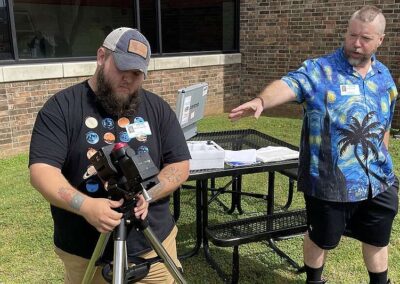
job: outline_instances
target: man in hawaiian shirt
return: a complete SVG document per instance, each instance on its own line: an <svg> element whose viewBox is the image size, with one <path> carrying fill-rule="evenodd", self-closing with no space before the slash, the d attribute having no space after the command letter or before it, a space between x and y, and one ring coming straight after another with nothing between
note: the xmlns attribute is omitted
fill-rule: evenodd
<svg viewBox="0 0 400 284"><path fill-rule="evenodd" d="M298 177L298 189L304 193L308 222L308 229L304 239L304 260L307 277L306 283L324 283L321 277L327 251L336 247L343 234L361 241L364 261L369 273L370 283L391 283L388 279L388 246L393 220L398 210L398 181L393 171L392 161L388 151L390 129L397 95L397 89L388 69L376 59L375 53L384 40L385 18L380 9L373 6L365 6L353 14L350 18L343 46L331 54L318 58L305 61L299 69L268 85L259 96L231 111L229 118L233 121L245 116L252 115L258 118L263 111L289 101L296 101L303 104L304 116L300 147L300 157Z"/></svg>

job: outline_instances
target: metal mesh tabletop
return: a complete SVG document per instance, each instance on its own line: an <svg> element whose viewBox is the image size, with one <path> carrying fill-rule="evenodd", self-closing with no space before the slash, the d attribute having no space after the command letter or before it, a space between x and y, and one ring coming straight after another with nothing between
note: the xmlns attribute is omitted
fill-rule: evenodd
<svg viewBox="0 0 400 284"><path fill-rule="evenodd" d="M204 141L211 140L215 142L219 145L226 150L233 150L258 149L263 147L272 146L282 146L287 147L294 150L298 150L298 148L292 145L268 135L253 129L244 129L246 130L241 130L221 131L215 132L199 133L190 140L195 141Z"/></svg>

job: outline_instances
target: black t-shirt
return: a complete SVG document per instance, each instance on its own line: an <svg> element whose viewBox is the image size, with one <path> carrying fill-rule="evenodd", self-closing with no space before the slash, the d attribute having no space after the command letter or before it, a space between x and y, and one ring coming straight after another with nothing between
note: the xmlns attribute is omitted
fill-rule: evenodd
<svg viewBox="0 0 400 284"><path fill-rule="evenodd" d="M96 175L87 178L87 170L90 165L89 157L97 150L104 146L119 142L127 142L136 153L148 152L156 166L161 169L163 165L190 159L190 156L184 136L175 114L168 104L158 96L145 90L139 91L139 105L137 113L134 117L125 117L119 118L108 115L103 110L96 102L94 93L86 81L59 92L49 99L38 114L33 130L30 150L29 165L36 163L45 163L60 168L63 174L72 185L82 192L92 197L107 197L101 182ZM70 253L90 259L99 235L98 231L82 217L51 205L51 210L54 221L54 242L56 246ZM174 226L174 222L169 210L169 197L150 204L148 218L151 229L161 242L166 238ZM150 246L142 233L132 229L127 236L128 256L134 256L149 250ZM135 122L139 123L148 122L152 134L129 139L125 125Z"/></svg>

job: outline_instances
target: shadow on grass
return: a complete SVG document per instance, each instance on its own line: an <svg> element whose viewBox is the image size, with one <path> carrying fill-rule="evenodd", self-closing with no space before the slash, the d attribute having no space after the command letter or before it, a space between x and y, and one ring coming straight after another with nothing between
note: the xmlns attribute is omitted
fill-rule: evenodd
<svg viewBox="0 0 400 284"><path fill-rule="evenodd" d="M304 283L304 276L297 274L297 271L287 262L276 254L265 242L256 242L239 246L239 265L240 269L239 276L239 283ZM205 258L203 248L200 248L199 252L194 256L181 261L185 271L185 277L188 283L224 283L215 270L209 264ZM196 239L196 227L195 220L185 220L186 222L182 219L178 224L179 231L177 241L179 255L183 255L191 251L195 247ZM232 270L232 257L233 247L224 248L215 246L210 242L210 247L211 255L226 275L231 276ZM296 243L291 240L281 241L294 243L288 248L286 244L280 245L281 242L277 242L279 247L283 248L285 252L295 252L294 259L300 263L301 246L300 239ZM218 222L218 219L211 218L209 223ZM232 219L238 216L227 215ZM214 208L210 211L222 211Z"/></svg>
<svg viewBox="0 0 400 284"><path fill-rule="evenodd" d="M300 274L285 261L271 251L271 249L265 245L258 251L240 253L239 266L239 283L269 283L274 284L289 283L293 284L298 283L304 283L304 277ZM184 268L186 280L190 283L225 283L218 275L212 268L205 258L203 249L201 249L199 254L181 261ZM220 248L211 245L211 254L218 265L225 273L231 277L232 269L232 248ZM243 245L239 247L239 251L243 248L252 245ZM190 250L191 247L181 247L179 249Z"/></svg>

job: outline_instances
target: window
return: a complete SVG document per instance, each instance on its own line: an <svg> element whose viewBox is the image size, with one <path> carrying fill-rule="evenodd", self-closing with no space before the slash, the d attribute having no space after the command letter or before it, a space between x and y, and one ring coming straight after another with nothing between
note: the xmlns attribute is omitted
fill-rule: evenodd
<svg viewBox="0 0 400 284"><path fill-rule="evenodd" d="M14 0L14 8L15 26L17 38L18 52L21 59L37 58L68 57L94 56L98 48L101 44L107 34L114 28L122 26L132 26L134 22L132 1L120 0L100 0L102 1L90 0L77 1L69 0L41 0L37 1L31 0Z"/></svg>
<svg viewBox="0 0 400 284"><path fill-rule="evenodd" d="M108 33L115 28L124 26L129 27L137 27L148 39L151 45L153 54L162 54L186 52L229 52L238 50L237 41L238 29L237 10L238 0L79 0L13 0L0 0L0 60L25 60L38 59L45 60L61 58L79 58L94 57L98 48Z"/></svg>
<svg viewBox="0 0 400 284"><path fill-rule="evenodd" d="M235 42L234 38L235 32L234 24L235 8L235 1L213 0L199 0L195 1L177 0L161 0L162 38L163 53L168 53L198 51L212 51L216 50L223 51L231 51L235 49Z"/></svg>
<svg viewBox="0 0 400 284"><path fill-rule="evenodd" d="M157 29L158 23L156 1L145 0L141 0L139 5L140 15L140 21L139 25L141 31L146 37L150 43L151 47L152 54L160 53L160 49L159 45Z"/></svg>
<svg viewBox="0 0 400 284"><path fill-rule="evenodd" d="M5 60L12 59L11 40L9 24L9 16L7 4L6 0L0 0L0 60Z"/></svg>

